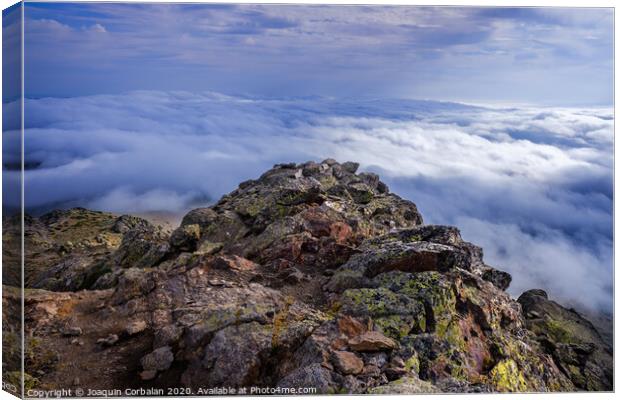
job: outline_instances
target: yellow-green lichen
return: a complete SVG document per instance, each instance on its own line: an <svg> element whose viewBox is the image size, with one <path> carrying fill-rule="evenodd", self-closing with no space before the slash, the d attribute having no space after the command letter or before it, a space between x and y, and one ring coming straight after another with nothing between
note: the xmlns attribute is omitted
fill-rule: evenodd
<svg viewBox="0 0 620 400"><path fill-rule="evenodd" d="M572 341L572 336L568 330L559 322L548 318L545 322L547 332L555 341L559 342L568 343Z"/></svg>
<svg viewBox="0 0 620 400"><path fill-rule="evenodd" d="M410 372L415 372L413 373L419 374L420 370L420 362L418 357L417 354L414 354L405 361L405 369Z"/></svg>
<svg viewBox="0 0 620 400"><path fill-rule="evenodd" d="M527 391L527 384L523 375L519 370L515 361L511 359L508 359L498 362L489 373L488 377L489 383L495 387L498 391L505 392L522 392Z"/></svg>

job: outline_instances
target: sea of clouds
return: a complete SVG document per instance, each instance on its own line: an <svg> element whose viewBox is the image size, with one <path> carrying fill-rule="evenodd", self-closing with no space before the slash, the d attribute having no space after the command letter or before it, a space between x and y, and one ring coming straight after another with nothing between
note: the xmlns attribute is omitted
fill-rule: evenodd
<svg viewBox="0 0 620 400"><path fill-rule="evenodd" d="M143 91L117 95L30 99L25 103L26 199L26 208L35 213L59 207L79 206L125 213L164 211L183 213L192 207L208 204L276 163L332 158L359 162L362 169L379 173L392 191L417 203L427 223L458 225L465 239L484 247L486 262L512 273L513 282L509 291L516 296L528 288L543 287L553 298L607 312L612 306L613 109L607 108L560 108L479 106L432 101L339 99L319 97L289 98L260 98L212 93L162 92ZM5 155L12 144L5 140Z"/></svg>

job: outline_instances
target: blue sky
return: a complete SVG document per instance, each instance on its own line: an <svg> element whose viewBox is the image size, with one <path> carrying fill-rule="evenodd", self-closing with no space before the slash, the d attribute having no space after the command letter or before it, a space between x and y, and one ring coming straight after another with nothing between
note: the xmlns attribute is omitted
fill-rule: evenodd
<svg viewBox="0 0 620 400"><path fill-rule="evenodd" d="M56 4L28 3L26 9L26 94L30 97L118 93L133 90L209 90L227 93L273 96L399 97L493 103L523 103L557 105L610 105L612 101L612 55L613 15L611 9L530 8L455 8L332 6L129 4Z"/></svg>

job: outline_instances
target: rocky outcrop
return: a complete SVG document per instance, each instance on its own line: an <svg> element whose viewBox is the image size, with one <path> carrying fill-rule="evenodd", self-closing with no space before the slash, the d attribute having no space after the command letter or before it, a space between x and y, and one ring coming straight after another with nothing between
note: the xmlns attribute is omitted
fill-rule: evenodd
<svg viewBox="0 0 620 400"><path fill-rule="evenodd" d="M132 267L144 268L155 265L169 252L168 235L161 227L154 225L142 218L126 215L118 216L108 213L93 211L82 208L74 208L67 210L58 210L36 217L26 215L24 219L25 279L26 287L60 291L74 291L78 290L110 287L114 285L116 277L121 269ZM17 259L20 250L12 247L20 245L19 241L12 240L13 236L19 234L19 218L6 219L3 228L3 244L8 245L5 251L10 263L14 252ZM12 285L18 286L19 282L8 280ZM97 284L99 277L109 274Z"/></svg>
<svg viewBox="0 0 620 400"><path fill-rule="evenodd" d="M482 249L463 240L457 228L424 224L415 204L392 194L375 173L357 173L358 164L327 161L277 165L257 179L247 181L212 206L191 211L170 235L144 221L127 217L101 217L100 228L116 239L108 251L84 261L70 276L82 276L80 285L44 287L63 290L94 289L76 293L39 291L28 312L27 332L50 349L58 349L56 364L71 364L83 383L98 380L98 386L188 387L192 390L207 387L313 387L320 393L401 393L611 390L609 353L583 320L534 291L515 301L505 292L511 276L484 263ZM53 366L32 375L48 386L67 384ZM81 327L83 334L71 340L62 333L65 327ZM551 321L570 325L569 333L558 336ZM106 346L96 342L112 335L117 339ZM89 352L99 354L100 364L83 364L93 359ZM92 320L98 320L97 333L85 327ZM58 262L75 259L69 251ZM69 340L78 341L67 353ZM89 252L78 252L75 256L87 257ZM51 270L56 262L45 264Z"/></svg>
<svg viewBox="0 0 620 400"><path fill-rule="evenodd" d="M533 289L524 293L519 297L518 301L522 306L527 326L547 354L551 355L558 366L571 380L578 389L594 391L610 390L613 382L613 355L612 350L604 341L593 325L576 311L572 309L567 309L548 299L546 292L539 289Z"/></svg>

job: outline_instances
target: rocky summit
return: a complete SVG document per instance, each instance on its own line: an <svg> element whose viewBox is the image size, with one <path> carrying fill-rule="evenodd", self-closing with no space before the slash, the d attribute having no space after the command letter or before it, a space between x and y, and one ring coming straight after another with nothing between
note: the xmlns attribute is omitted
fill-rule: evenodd
<svg viewBox="0 0 620 400"><path fill-rule="evenodd" d="M357 173L358 163L328 161L277 165L254 180L247 181L209 207L195 209L185 215L180 226L171 233L143 219L79 209L60 211L25 220L26 262L26 386L37 388L185 388L195 395L206 389L222 387L313 388L319 393L543 392L551 391L612 390L612 349L585 317L554 302L541 290L526 291L517 301L506 293L512 276L484 263L482 248L463 240L457 227L426 225L415 204L392 193L375 173ZM18 305L20 293L5 285L3 300L5 322ZM9 242L16 232L6 220L3 227L8 262L15 250ZM4 361L7 380L16 374L16 355L6 351ZM5 323L5 346L16 346L18 333Z"/></svg>

